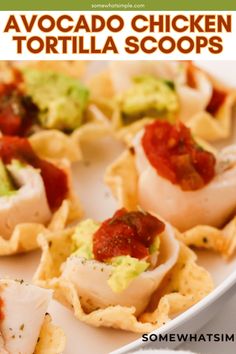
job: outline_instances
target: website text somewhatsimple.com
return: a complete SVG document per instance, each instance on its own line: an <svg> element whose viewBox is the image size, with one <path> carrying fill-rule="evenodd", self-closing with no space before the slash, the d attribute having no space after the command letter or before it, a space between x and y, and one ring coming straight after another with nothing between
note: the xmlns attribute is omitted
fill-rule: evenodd
<svg viewBox="0 0 236 354"><path fill-rule="evenodd" d="M95 10L104 9L109 9L113 10L117 9L119 10L123 9L127 10L140 9L145 9L145 4L140 3L142 4L137 3L132 4L128 2L129 3L109 3L105 4L99 3L95 3L91 4L91 8Z"/></svg>

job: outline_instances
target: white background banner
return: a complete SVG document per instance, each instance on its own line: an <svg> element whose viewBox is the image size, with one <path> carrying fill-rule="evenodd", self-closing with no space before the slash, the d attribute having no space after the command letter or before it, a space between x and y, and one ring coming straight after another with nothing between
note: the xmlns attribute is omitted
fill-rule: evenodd
<svg viewBox="0 0 236 354"><path fill-rule="evenodd" d="M97 12L87 11L81 12L59 11L51 12L35 11L21 12L17 11L11 12L0 12L0 60L116 60L230 60L236 60L236 12L204 12L200 11L192 12L162 12L148 11L140 12L136 11L132 12Z"/></svg>

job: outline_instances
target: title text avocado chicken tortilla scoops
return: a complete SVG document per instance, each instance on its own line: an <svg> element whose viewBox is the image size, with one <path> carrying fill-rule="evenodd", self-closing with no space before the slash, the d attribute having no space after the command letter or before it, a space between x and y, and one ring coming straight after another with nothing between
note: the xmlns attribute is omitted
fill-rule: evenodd
<svg viewBox="0 0 236 354"><path fill-rule="evenodd" d="M108 53L117 54L123 52L130 54L144 53L148 54L157 53L169 54L175 52L183 54L193 53L200 54L204 51L208 51L212 54L218 54L222 52L224 48L222 34L232 32L232 20L231 15L219 14L155 14L145 15L141 14L129 16L127 22L123 16L117 15L97 15L93 14L79 15L75 12L73 15L70 13L52 15L48 14L42 15L38 13L29 16L25 15L15 14L9 16L4 27L4 33L10 33L16 45L17 54L21 54L25 52L36 54L42 53L47 54L104 54ZM117 34L123 31L124 37L117 37Z"/></svg>

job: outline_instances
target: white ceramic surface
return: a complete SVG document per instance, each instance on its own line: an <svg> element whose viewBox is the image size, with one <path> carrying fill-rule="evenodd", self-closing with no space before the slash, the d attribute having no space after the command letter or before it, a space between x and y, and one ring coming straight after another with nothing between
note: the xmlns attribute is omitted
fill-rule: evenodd
<svg viewBox="0 0 236 354"><path fill-rule="evenodd" d="M103 173L106 165L119 155L123 148L122 144L113 141L108 137L102 141L92 143L84 147L85 159L84 163L77 163L74 167L74 180L76 189L84 207L87 216L100 220L109 216L116 210L116 203L109 191L103 184ZM67 346L64 354L107 354L113 351L113 354L127 353L138 349L141 343L138 339L139 335L131 333L109 329L90 327L76 320L73 316L71 312L59 304L53 301L50 306L49 310L55 322L63 328L67 337ZM219 310L236 291L236 257L229 262L225 262L222 258L214 254L205 252L199 252L199 264L203 265L211 272L216 284L216 289L208 296L190 309L173 320L156 332L161 333L184 333L182 332L194 333L212 318L214 314ZM37 266L41 253L37 251L29 254L11 257L4 257L0 259L0 277L7 276L28 280L30 280ZM228 62L230 63L204 63L205 67L207 66L214 71L215 64L215 72L236 86L236 63ZM232 132L231 141L235 140Z"/></svg>
<svg viewBox="0 0 236 354"><path fill-rule="evenodd" d="M166 349L154 350L150 349L152 350L141 350L134 352L131 353L134 354L195 354L195 353L188 351L175 351Z"/></svg>

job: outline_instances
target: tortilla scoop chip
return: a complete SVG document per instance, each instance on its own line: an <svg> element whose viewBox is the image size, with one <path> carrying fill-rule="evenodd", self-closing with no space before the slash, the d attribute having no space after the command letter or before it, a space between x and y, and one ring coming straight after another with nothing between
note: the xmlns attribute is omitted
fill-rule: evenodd
<svg viewBox="0 0 236 354"><path fill-rule="evenodd" d="M37 238L38 234L46 230L43 224L32 224L27 223L21 224L16 226L9 240L7 240L0 236L0 255L3 256L10 255L18 253L28 252L37 248Z"/></svg>
<svg viewBox="0 0 236 354"><path fill-rule="evenodd" d="M152 310L144 313L138 318L134 315L135 311L135 307L109 306L105 309L100 309L87 313L83 309L80 302L79 296L73 284L61 277L61 266L70 254L72 249L71 238L74 230L70 229L62 232L53 233L48 237L42 234L38 239L42 252L42 257L39 265L34 277L34 282L43 287L53 289L55 298L61 303L73 311L76 318L90 325L98 327L103 326L116 328L141 333L150 332L166 323L174 316L190 307L213 290L213 283L210 274L204 269L196 264L196 255L186 246L180 243L180 252L178 260L176 264L169 273L160 286L161 292L154 295L150 304Z"/></svg>
<svg viewBox="0 0 236 354"><path fill-rule="evenodd" d="M82 145L83 141L92 139L95 137L101 137L107 134L111 129L107 118L103 112L94 104L92 104L87 107L86 118L87 122L80 127L74 130L72 134L67 134L55 129L45 130L41 130L31 135L29 139L32 146L36 153L42 158L54 160L66 159L71 162L74 162L82 160L81 143Z"/></svg>
<svg viewBox="0 0 236 354"><path fill-rule="evenodd" d="M120 207L124 207L129 210L133 210L137 209L138 203L138 193L137 189L138 179L138 175L136 169L135 161L131 148L131 150L127 150L120 155L111 165L107 167L104 178L105 182L110 188L114 196L117 200Z"/></svg>
<svg viewBox="0 0 236 354"><path fill-rule="evenodd" d="M95 99L96 100L100 98L103 99L111 99L114 97L115 93L110 75L108 70L106 70L94 75L90 78L87 81L87 85L90 91L91 99Z"/></svg>
<svg viewBox="0 0 236 354"><path fill-rule="evenodd" d="M75 161L81 160L81 153L79 145L72 139L70 135L66 135L66 134L58 130L42 130L32 135L29 139L31 144L35 152L42 158L52 159L56 160L61 158L65 158L72 162Z"/></svg>
<svg viewBox="0 0 236 354"><path fill-rule="evenodd" d="M63 331L60 327L54 325L49 314L46 314L41 330L36 347L34 354L60 354L64 351L66 343L66 339L65 335Z"/></svg>
<svg viewBox="0 0 236 354"><path fill-rule="evenodd" d="M0 236L0 256L4 256L16 254L29 252L38 248L37 238L40 233L44 233L53 232L64 229L75 217L81 215L81 209L76 207L71 200L64 200L61 206L53 215L51 220L49 224L45 226L46 225L35 223L22 223L17 225L14 229L9 239L7 240L2 236Z"/></svg>
<svg viewBox="0 0 236 354"><path fill-rule="evenodd" d="M226 258L230 258L234 254L236 247L236 217L234 217L224 228L220 229L213 227L205 225L200 225L193 228L183 233L178 233L178 239L185 243L186 245L198 248L208 249L222 254Z"/></svg>
<svg viewBox="0 0 236 354"><path fill-rule="evenodd" d="M29 139L32 146L35 151L39 157L48 159L53 160L59 160L64 158L71 162L75 162L82 159L82 155L80 147L78 142L70 136L58 130L42 130L32 135Z"/></svg>
<svg viewBox="0 0 236 354"><path fill-rule="evenodd" d="M120 139L126 143L129 147L131 145L132 141L137 133L143 129L144 129L145 126L153 122L154 122L155 119L146 117L146 118L141 119L129 125L125 126L118 130L116 135L118 139Z"/></svg>
<svg viewBox="0 0 236 354"><path fill-rule="evenodd" d="M122 123L120 117L120 111L114 98L115 98L116 94L113 85L110 74L108 70L106 70L92 76L87 82L90 92L91 97L91 101L102 111L111 122L114 129L116 130L122 127Z"/></svg>
<svg viewBox="0 0 236 354"><path fill-rule="evenodd" d="M85 142L87 141L91 141L96 138L97 139L101 138L107 135L112 133L112 129L111 126L108 121L106 116L94 105L91 105L89 113L91 117L96 116L96 120L94 119L83 125L81 128L77 129L72 133L71 138L74 145L74 143L80 146Z"/></svg>
<svg viewBox="0 0 236 354"><path fill-rule="evenodd" d="M163 282L163 287L160 287L161 291L155 294L153 299L155 304L155 297L160 300L157 308L154 312L145 314L141 316L142 321L154 322L159 313L167 313L168 318L172 318L199 301L213 290L214 286L212 278L208 271L196 264L197 258L195 253L182 243L181 244L180 252L178 261L174 267Z"/></svg>
<svg viewBox="0 0 236 354"><path fill-rule="evenodd" d="M234 90L224 86L223 84L216 80L211 77L213 76L208 75L209 79L213 84L218 89L226 92L226 97L223 103L217 112L214 116L206 111L201 111L194 115L187 121L186 120L186 125L190 128L193 134L199 137L208 141L213 141L226 138L230 135L231 130L232 126L233 110L236 100L236 90Z"/></svg>

